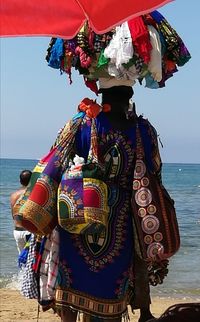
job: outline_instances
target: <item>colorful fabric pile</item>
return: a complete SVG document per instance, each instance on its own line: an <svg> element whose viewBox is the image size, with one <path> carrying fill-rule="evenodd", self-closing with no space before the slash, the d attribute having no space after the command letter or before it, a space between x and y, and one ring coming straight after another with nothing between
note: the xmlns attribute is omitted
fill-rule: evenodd
<svg viewBox="0 0 200 322"><path fill-rule="evenodd" d="M70 83L72 82L72 67L83 75L86 85L92 90L97 93L97 82L99 78L103 78L108 79L113 77L116 79L130 80L134 82L137 80L142 84L144 79L145 86L152 89L164 87L167 79L173 76L174 73L178 71L178 67L183 66L192 57L180 37L163 16L157 10L150 13L137 17L119 26L105 34L95 34L86 23L74 39L68 40L57 38L52 38L48 47L46 59L50 67L60 69L61 73L65 72L69 75Z"/></svg>

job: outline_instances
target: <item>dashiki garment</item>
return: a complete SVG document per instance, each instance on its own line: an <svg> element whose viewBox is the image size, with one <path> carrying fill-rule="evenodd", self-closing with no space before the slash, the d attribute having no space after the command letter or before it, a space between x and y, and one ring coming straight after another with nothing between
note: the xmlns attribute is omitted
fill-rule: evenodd
<svg viewBox="0 0 200 322"><path fill-rule="evenodd" d="M134 123L127 129L122 131L113 129L105 113L101 112L95 119L97 129L100 159L105 162L107 171L106 182L108 186L109 195L109 212L108 225L92 234L88 229L84 234L72 234L58 226L60 243L59 248L59 259L58 278L55 299L55 303L57 307L62 308L70 306L76 310L81 311L100 319L114 319L122 317L127 311L127 306L129 303L129 287L133 287L134 283L133 268L134 270L134 242L132 218L131 205L132 185L135 163L136 135L136 127ZM90 143L91 120L86 115L76 135L76 140L75 144L78 156L83 157L87 160ZM144 144L147 160L150 168L152 166L151 157L151 142L148 133L148 128L140 117L138 120Z"/></svg>

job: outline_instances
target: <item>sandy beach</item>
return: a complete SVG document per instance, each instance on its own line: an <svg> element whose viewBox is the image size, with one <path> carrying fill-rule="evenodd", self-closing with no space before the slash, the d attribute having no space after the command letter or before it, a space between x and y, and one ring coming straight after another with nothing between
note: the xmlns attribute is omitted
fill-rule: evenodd
<svg viewBox="0 0 200 322"><path fill-rule="evenodd" d="M37 317L38 307L36 300L31 300L27 299L20 295L19 291L6 289L0 289L0 320L3 322L16 322L20 321L22 322L37 321ZM153 297L152 302L151 309L153 314L158 317L170 306L176 303L195 302L194 300L163 298ZM54 314L52 310L45 312L40 312L39 317L39 322L47 321L50 322L55 322L60 321L60 318ZM130 316L131 322L138 322L138 312L136 309L134 316L130 311Z"/></svg>

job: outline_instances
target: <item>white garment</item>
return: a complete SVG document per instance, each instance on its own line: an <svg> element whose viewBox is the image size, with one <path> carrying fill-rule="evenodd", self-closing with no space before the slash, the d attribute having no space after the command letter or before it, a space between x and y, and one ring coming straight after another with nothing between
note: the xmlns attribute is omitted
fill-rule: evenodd
<svg viewBox="0 0 200 322"><path fill-rule="evenodd" d="M108 66L108 72L110 76L114 77L118 80L130 80L132 83L131 87L132 86L134 85L134 82L139 76L137 71L135 65L133 65L127 69L126 68L122 66L117 69L115 65L116 64L109 63Z"/></svg>
<svg viewBox="0 0 200 322"><path fill-rule="evenodd" d="M156 29L152 26L148 25L147 27L149 31L151 46L152 44L152 49L150 55L150 60L148 65L148 69L152 75L153 79L157 81L157 82L161 81L162 77L162 64L161 45L160 38L158 33Z"/></svg>
<svg viewBox="0 0 200 322"><path fill-rule="evenodd" d="M132 39L129 28L127 22L125 22L120 26L116 27L116 32L113 36L109 44L105 49L104 51L104 55L106 58L110 58L110 62L115 64L117 69L118 68L124 64L128 63L129 61L133 56L133 48Z"/></svg>
<svg viewBox="0 0 200 322"><path fill-rule="evenodd" d="M59 234L57 230L58 229L54 229L50 235L49 234L45 243L44 250L42 256L40 270L40 302L44 301L51 300L55 297L55 290L58 273L59 251Z"/></svg>
<svg viewBox="0 0 200 322"><path fill-rule="evenodd" d="M14 230L13 233L16 243L19 254L20 254L24 247L27 241L27 235L30 235L30 232L25 230L26 231L22 231Z"/></svg>
<svg viewBox="0 0 200 322"><path fill-rule="evenodd" d="M131 88L134 84L136 82L130 79L126 80L128 79L117 79L114 77L106 78L107 77L103 78L99 78L99 88L110 88L114 86L131 86Z"/></svg>

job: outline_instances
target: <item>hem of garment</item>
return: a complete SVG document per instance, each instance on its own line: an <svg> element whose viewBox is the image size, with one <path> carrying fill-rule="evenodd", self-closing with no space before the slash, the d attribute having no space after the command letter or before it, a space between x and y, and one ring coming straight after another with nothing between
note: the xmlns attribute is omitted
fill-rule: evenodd
<svg viewBox="0 0 200 322"><path fill-rule="evenodd" d="M81 313L85 313L96 317L110 319L121 318L128 314L127 306L128 304L128 294L122 300L118 299L114 300L98 298L81 292L70 289L57 288L55 298L55 304L58 309L70 308L71 309L77 311Z"/></svg>

